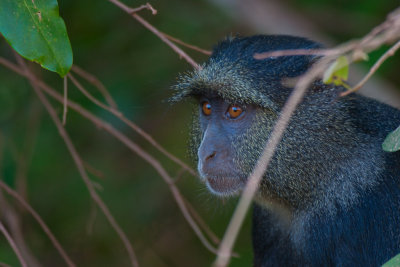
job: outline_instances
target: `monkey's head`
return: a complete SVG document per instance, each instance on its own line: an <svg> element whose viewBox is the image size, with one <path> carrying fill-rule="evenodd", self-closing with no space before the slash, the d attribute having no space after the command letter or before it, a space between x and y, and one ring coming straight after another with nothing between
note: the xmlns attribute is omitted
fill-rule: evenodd
<svg viewBox="0 0 400 267"><path fill-rule="evenodd" d="M208 61L198 70L180 76L180 81L174 88L176 92L171 100L179 101L185 98L191 98L195 100L195 108L191 138L190 153L197 165L200 176L212 193L221 196L235 195L244 187L247 177L254 167L270 134L281 108L292 89L281 84L284 79L299 76L308 69L313 60L313 56L288 56L269 58L262 60L254 60L254 54L271 51L294 49L309 49L320 48L318 44L303 38L288 36L253 36L245 38L228 38L217 45ZM287 183L283 179L279 181L270 181L274 178L265 177L260 190L269 191L269 183Z"/></svg>

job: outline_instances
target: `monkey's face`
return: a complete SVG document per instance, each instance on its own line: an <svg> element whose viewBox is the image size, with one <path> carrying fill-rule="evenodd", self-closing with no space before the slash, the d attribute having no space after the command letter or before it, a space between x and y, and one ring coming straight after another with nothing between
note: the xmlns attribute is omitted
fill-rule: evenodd
<svg viewBox="0 0 400 267"><path fill-rule="evenodd" d="M255 121L262 122L259 118L260 109L252 105L241 105L225 101L222 98L201 96L199 99L199 132L196 134L202 139L197 142L198 171L201 177L211 192L220 196L226 196L238 194L244 186L248 175L254 166L260 154L267 135L266 123L255 123Z"/></svg>

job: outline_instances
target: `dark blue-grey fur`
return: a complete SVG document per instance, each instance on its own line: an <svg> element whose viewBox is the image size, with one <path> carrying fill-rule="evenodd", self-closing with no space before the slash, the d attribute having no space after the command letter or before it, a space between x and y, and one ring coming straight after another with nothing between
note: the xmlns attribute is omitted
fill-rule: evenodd
<svg viewBox="0 0 400 267"><path fill-rule="evenodd" d="M317 80L309 89L304 99L294 114L263 179L253 213L254 266L379 266L400 252L400 152L388 153L382 150L381 145L386 135L400 125L400 111L381 103L356 94L345 97L338 97L343 88L324 84ZM178 101L187 96L198 95L211 92L229 101L257 105L264 111L263 120L256 121L248 132L251 138L241 137L231 145L239 152L235 158L244 174L250 172L262 150L280 110L292 89L285 86L281 79L304 74L316 58L312 56L288 56L257 60L253 57L255 53L279 50L320 48L319 44L303 38L288 36L260 36L229 38L216 46L209 60L197 71L181 75L173 100Z"/></svg>
<svg viewBox="0 0 400 267"><path fill-rule="evenodd" d="M294 209L290 227L280 227L279 222L271 211L256 204L253 215L253 243L255 254L255 266L379 266L400 252L400 152L390 153L382 151L381 145L386 135L400 124L400 112L388 106L357 95L345 98L337 98L337 89L332 89L331 93L325 92L309 94L297 111L293 119L267 174L275 178L263 179L264 184L274 183L278 180L284 181L282 186L268 185L269 190L277 192L278 198L283 199ZM277 158L284 158L285 164L279 163ZM290 180L295 181L293 187L288 185ZM277 170L273 167L279 166Z"/></svg>

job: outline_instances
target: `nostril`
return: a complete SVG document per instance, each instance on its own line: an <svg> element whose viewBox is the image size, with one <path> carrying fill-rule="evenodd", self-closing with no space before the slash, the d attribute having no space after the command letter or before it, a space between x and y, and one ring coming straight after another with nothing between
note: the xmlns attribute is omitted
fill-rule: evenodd
<svg viewBox="0 0 400 267"><path fill-rule="evenodd" d="M213 152L213 153L208 156L207 156L205 160L208 160L212 158L216 155L216 151Z"/></svg>

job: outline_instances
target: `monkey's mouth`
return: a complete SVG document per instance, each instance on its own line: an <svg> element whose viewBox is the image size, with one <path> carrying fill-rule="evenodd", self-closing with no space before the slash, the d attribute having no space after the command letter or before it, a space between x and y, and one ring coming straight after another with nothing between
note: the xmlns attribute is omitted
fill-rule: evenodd
<svg viewBox="0 0 400 267"><path fill-rule="evenodd" d="M244 182L241 181L241 179L227 176L211 176L207 175L202 177L206 179L205 180L206 184L209 190L214 194L220 196L230 196L237 195L244 186Z"/></svg>

